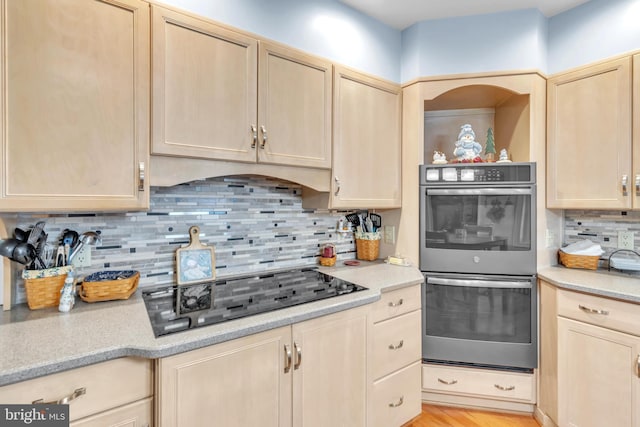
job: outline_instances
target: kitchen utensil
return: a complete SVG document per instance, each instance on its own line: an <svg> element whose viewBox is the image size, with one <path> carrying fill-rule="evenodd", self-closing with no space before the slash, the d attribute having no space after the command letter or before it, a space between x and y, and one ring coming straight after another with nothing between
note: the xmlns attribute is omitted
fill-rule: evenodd
<svg viewBox="0 0 640 427"><path fill-rule="evenodd" d="M15 228L14 233L15 240L16 239L21 241L25 241L28 239L29 233L29 232L19 228Z"/></svg>
<svg viewBox="0 0 640 427"><path fill-rule="evenodd" d="M4 239L0 244L0 255L1 255L10 259L12 258L14 249L21 241L17 239Z"/></svg>
<svg viewBox="0 0 640 427"><path fill-rule="evenodd" d="M366 227L368 231L369 232L373 232L375 231L374 227L373 222L370 217L367 217L365 220Z"/></svg>
<svg viewBox="0 0 640 427"><path fill-rule="evenodd" d="M65 246L63 245L59 245L56 252L55 261L55 267L59 267L67 265L68 260L68 256L65 252Z"/></svg>
<svg viewBox="0 0 640 427"><path fill-rule="evenodd" d="M28 236L27 242L35 247L42 238L44 234L45 221L38 221L31 230Z"/></svg>
<svg viewBox="0 0 640 427"><path fill-rule="evenodd" d="M369 218L370 218L373 224L374 229L370 231L376 231L381 227L382 223L382 219L380 215L378 214L373 213L369 214Z"/></svg>
<svg viewBox="0 0 640 427"><path fill-rule="evenodd" d="M359 218L357 213L352 213L345 216L348 221L351 222L351 223L353 227L356 227L361 224L360 223Z"/></svg>
<svg viewBox="0 0 640 427"><path fill-rule="evenodd" d="M70 248L71 248L75 247L78 243L79 239L79 235L76 231L67 229L65 229L62 236L63 244L68 244Z"/></svg>
<svg viewBox="0 0 640 427"><path fill-rule="evenodd" d="M36 253L35 248L32 244L25 242L20 242L13 248L11 259L21 264L28 265L32 263L36 258Z"/></svg>
<svg viewBox="0 0 640 427"><path fill-rule="evenodd" d="M200 229L196 226L189 227L190 242L188 246L177 249L176 253L177 275L177 281L178 285L187 284L192 284L215 280L215 256L213 248L200 243L199 237Z"/></svg>
<svg viewBox="0 0 640 427"><path fill-rule="evenodd" d="M78 243L72 250L71 249L67 259L67 263L70 264L73 259L84 245L92 245L101 242L101 236L97 233L93 231L89 231L81 234Z"/></svg>
<svg viewBox="0 0 640 427"><path fill-rule="evenodd" d="M358 214L359 222L360 226L362 227L362 231L365 232L371 231L367 229L366 223L364 218L364 214Z"/></svg>

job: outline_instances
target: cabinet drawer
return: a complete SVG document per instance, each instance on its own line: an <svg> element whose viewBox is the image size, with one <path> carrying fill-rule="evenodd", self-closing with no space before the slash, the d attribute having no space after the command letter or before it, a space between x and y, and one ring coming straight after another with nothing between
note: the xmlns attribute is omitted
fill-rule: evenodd
<svg viewBox="0 0 640 427"><path fill-rule="evenodd" d="M150 360L138 358L122 358L113 360L54 374L5 386L0 388L0 402L7 404L29 404L42 398L45 402L56 401L72 394L75 390L84 388L86 392L69 403L70 419L74 420L148 397L152 395L152 372Z"/></svg>
<svg viewBox="0 0 640 427"><path fill-rule="evenodd" d="M586 294L559 289L557 293L557 302L558 314L561 316L595 325L635 335L640 336L640 305Z"/></svg>
<svg viewBox="0 0 640 427"><path fill-rule="evenodd" d="M420 285L412 286L388 292L382 293L380 300L373 304L372 313L373 322L378 322L389 318L397 316L419 309L421 306L421 297L420 293L421 289Z"/></svg>
<svg viewBox="0 0 640 427"><path fill-rule="evenodd" d="M383 321L373 325L372 348L372 362L374 378L379 378L414 362L421 360L421 311L414 311L398 317Z"/></svg>
<svg viewBox="0 0 640 427"><path fill-rule="evenodd" d="M152 425L153 403L153 398L150 397L143 400L95 415L87 417L71 423L69 427L148 427Z"/></svg>
<svg viewBox="0 0 640 427"><path fill-rule="evenodd" d="M425 391L440 393L463 395L533 403L535 398L535 380L533 374L529 374L465 368L430 365L423 365L422 386Z"/></svg>
<svg viewBox="0 0 640 427"><path fill-rule="evenodd" d="M420 414L421 410L420 370L421 364L419 361L405 368L374 383L371 401L370 417L368 425L374 427L398 427Z"/></svg>

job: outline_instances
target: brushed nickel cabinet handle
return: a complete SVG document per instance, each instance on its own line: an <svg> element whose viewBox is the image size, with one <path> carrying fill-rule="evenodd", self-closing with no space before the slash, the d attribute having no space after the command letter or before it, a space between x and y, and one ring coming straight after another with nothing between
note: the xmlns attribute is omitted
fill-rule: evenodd
<svg viewBox="0 0 640 427"><path fill-rule="evenodd" d="M255 148L257 143L258 134L257 133L257 129L255 125L251 125L250 128L252 136L252 141L251 148Z"/></svg>
<svg viewBox="0 0 640 427"><path fill-rule="evenodd" d="M396 350L402 348L403 346L404 341L402 340L401 339L398 345L395 345L391 344L387 347L391 350Z"/></svg>
<svg viewBox="0 0 640 427"><path fill-rule="evenodd" d="M85 394L86 394L86 388L82 387L77 389L70 394L58 400L51 401L45 402L44 399L39 399L32 402L32 404L67 404Z"/></svg>
<svg viewBox="0 0 640 427"><path fill-rule="evenodd" d="M294 341L295 357L294 370L296 370L300 367L302 360L302 351L301 346L300 346L295 342Z"/></svg>
<svg viewBox="0 0 640 427"><path fill-rule="evenodd" d="M637 174L635 177L635 191L637 196L640 196L640 174Z"/></svg>
<svg viewBox="0 0 640 427"><path fill-rule="evenodd" d="M636 362L636 374L640 379L640 353L637 357Z"/></svg>
<svg viewBox="0 0 640 427"><path fill-rule="evenodd" d="M335 175L334 180L336 185L336 189L334 193L335 196L339 196L338 195L340 191L340 181L338 177L336 176Z"/></svg>
<svg viewBox="0 0 640 427"><path fill-rule="evenodd" d="M604 315L609 315L609 311L597 309L593 309L585 306L583 305L579 305L579 309L580 309L585 312L593 314Z"/></svg>
<svg viewBox="0 0 640 427"><path fill-rule="evenodd" d="M515 386L509 386L505 387L498 384L494 384L494 387L502 391L511 391L515 389Z"/></svg>
<svg viewBox="0 0 640 427"><path fill-rule="evenodd" d="M260 147L263 149L264 149L268 139L266 127L263 125L262 127L261 125L262 136L263 134L262 142Z"/></svg>
<svg viewBox="0 0 640 427"><path fill-rule="evenodd" d="M404 398L405 397L401 396L398 402L394 403L394 402L389 403L388 406L392 408L398 407L402 405L404 402Z"/></svg>
<svg viewBox="0 0 640 427"><path fill-rule="evenodd" d="M138 190L140 191L144 191L145 179L145 163L143 162L139 162L139 177Z"/></svg>
<svg viewBox="0 0 640 427"><path fill-rule="evenodd" d="M388 306L391 307L397 307L402 305L403 303L403 299L399 299L397 303L391 302L388 303Z"/></svg>
<svg viewBox="0 0 640 427"><path fill-rule="evenodd" d="M284 373L288 373L290 371L292 364L292 354L291 350L289 346L285 344L284 347L284 359L285 363L284 368Z"/></svg>
<svg viewBox="0 0 640 427"><path fill-rule="evenodd" d="M628 175L623 175L621 180L622 190L623 194L626 195L628 191Z"/></svg>
<svg viewBox="0 0 640 427"><path fill-rule="evenodd" d="M440 378L438 378L438 382L439 382L446 385L452 385L457 384L457 380L447 381L444 380Z"/></svg>

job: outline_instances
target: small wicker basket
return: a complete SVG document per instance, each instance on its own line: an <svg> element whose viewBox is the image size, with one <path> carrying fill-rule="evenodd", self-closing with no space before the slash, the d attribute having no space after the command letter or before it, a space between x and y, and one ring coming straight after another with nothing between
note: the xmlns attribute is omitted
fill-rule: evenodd
<svg viewBox="0 0 640 427"><path fill-rule="evenodd" d="M104 271L91 274L84 279L78 294L83 301L92 303L93 302L116 300L126 300L137 290L140 275L138 271Z"/></svg>
<svg viewBox="0 0 640 427"><path fill-rule="evenodd" d="M27 298L27 302L29 309L34 310L49 307L59 306L60 292L67 276L68 272L72 270L72 266L65 266L39 270L24 270L22 274Z"/></svg>
<svg viewBox="0 0 640 427"><path fill-rule="evenodd" d="M566 253L559 249L558 254L559 258L559 262L566 267L571 268L577 268L595 270L598 268L598 264L601 256L574 255Z"/></svg>
<svg viewBox="0 0 640 427"><path fill-rule="evenodd" d="M377 259L379 255L379 251L380 241L379 239L374 240L356 239L356 258L360 260L364 260L371 261Z"/></svg>
<svg viewBox="0 0 640 427"><path fill-rule="evenodd" d="M319 261L322 266L334 266L336 262L337 258L338 257L334 255L333 257L319 257Z"/></svg>

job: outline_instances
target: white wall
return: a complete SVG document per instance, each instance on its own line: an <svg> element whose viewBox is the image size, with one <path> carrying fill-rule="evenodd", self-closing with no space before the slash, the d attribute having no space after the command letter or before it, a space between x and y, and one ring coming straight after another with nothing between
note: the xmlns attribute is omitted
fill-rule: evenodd
<svg viewBox="0 0 640 427"><path fill-rule="evenodd" d="M403 83L418 77L451 74L511 70L543 70L547 68L546 60L547 42L547 20L536 8L517 11L425 21L413 25L402 32L402 56L401 79Z"/></svg>
<svg viewBox="0 0 640 427"><path fill-rule="evenodd" d="M548 73L551 74L640 48L640 0L591 0L591 1L549 19L549 28Z"/></svg>
<svg viewBox="0 0 640 427"><path fill-rule="evenodd" d="M335 0L161 0L165 3L262 36L328 59L341 64L396 82L400 82L400 72L401 36L400 32L358 12Z"/></svg>

